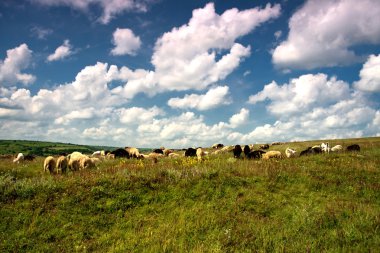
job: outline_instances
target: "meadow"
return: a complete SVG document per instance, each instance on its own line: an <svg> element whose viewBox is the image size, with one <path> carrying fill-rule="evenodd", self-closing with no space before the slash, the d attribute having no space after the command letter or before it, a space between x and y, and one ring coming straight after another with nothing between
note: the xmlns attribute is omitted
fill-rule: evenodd
<svg viewBox="0 0 380 253"><path fill-rule="evenodd" d="M362 139L330 140L331 145L340 144L344 146L354 143L361 145L360 153L346 152L299 157L289 159L259 160L234 159L232 153L207 156L204 162L198 162L196 158L160 159L157 164L149 160L122 159L106 160L95 169L71 172L65 175L50 175L43 172L43 157L39 156L36 160L14 165L11 159L0 159L0 252L7 252L379 252L380 246L380 138L364 138ZM287 146L300 150L323 141L306 142L288 143L271 147L270 149L284 151Z"/></svg>

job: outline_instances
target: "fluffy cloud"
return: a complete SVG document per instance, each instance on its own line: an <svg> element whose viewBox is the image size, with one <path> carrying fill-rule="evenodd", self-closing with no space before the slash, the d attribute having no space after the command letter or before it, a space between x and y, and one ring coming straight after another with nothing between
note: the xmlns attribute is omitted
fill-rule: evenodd
<svg viewBox="0 0 380 253"><path fill-rule="evenodd" d="M69 40L65 40L63 44L56 49L54 53L49 55L47 58L48 61L54 61L61 60L69 56L73 53L72 51L72 47L70 44Z"/></svg>
<svg viewBox="0 0 380 253"><path fill-rule="evenodd" d="M187 109L191 109L193 108L202 111L211 109L223 105L230 104L232 100L227 97L229 93L229 86L216 86L218 87L211 88L206 94L202 95L193 94L187 95L183 98L172 98L168 101L168 105L174 108Z"/></svg>
<svg viewBox="0 0 380 253"><path fill-rule="evenodd" d="M116 55L123 55L127 54L132 55L136 55L136 51L140 48L141 44L140 38L139 37L134 35L133 31L129 29L123 29L117 28L113 34L113 41L112 41L115 46L116 47L111 50L111 54Z"/></svg>
<svg viewBox="0 0 380 253"><path fill-rule="evenodd" d="M15 48L7 50L7 56L4 61L0 61L0 82L1 86L10 86L17 83L21 83L25 85L33 83L35 81L36 77L30 74L21 73L21 70L25 69L29 66L32 56L32 52L25 43Z"/></svg>
<svg viewBox="0 0 380 253"><path fill-rule="evenodd" d="M280 141L318 139L348 138L377 135L378 130L373 128L374 120L379 113L377 109L373 108L372 103L365 94L359 91L349 89L349 84L335 78L336 77L329 78L324 74L310 75L301 76L290 81L289 84L277 85L277 83L273 82L265 86L263 90L249 98L249 102L255 104L260 102L267 101L266 108L275 119L275 123L258 126L248 134L240 136L241 141L255 140L260 141L276 140Z"/></svg>
<svg viewBox="0 0 380 253"><path fill-rule="evenodd" d="M232 116L229 121L232 128L235 128L247 122L247 121L249 117L249 110L243 107L239 113Z"/></svg>
<svg viewBox="0 0 380 253"><path fill-rule="evenodd" d="M213 83L223 79L235 69L243 58L250 55L250 47L245 47L235 42L238 38L247 34L262 23L277 17L280 13L280 5L272 6L268 4L264 9L254 8L241 11L234 9L229 9L219 16L215 11L214 3L209 3L203 8L194 10L189 23L164 34L156 43L152 61L159 79L159 84L166 89L171 90L202 89ZM216 61L217 55L221 56L219 61ZM223 55L226 49L228 53Z"/></svg>
<svg viewBox="0 0 380 253"><path fill-rule="evenodd" d="M249 101L248 102L253 104L267 100L271 101L268 107L269 112L275 115L288 115L297 113L307 111L316 106L329 105L338 101L349 97L350 93L349 84L346 83L333 77L329 79L327 75L323 74L317 74L315 75L309 74L307 75L303 75L298 78L291 79L289 83L280 86L275 82L265 85L263 90L256 94L249 97Z"/></svg>
<svg viewBox="0 0 380 253"><path fill-rule="evenodd" d="M215 83L226 78L230 73L236 69L244 58L250 55L250 46L244 46L236 42L237 39L247 34L264 22L279 16L280 12L280 6L276 5L272 6L268 4L264 9L254 8L241 11L234 9L229 9L219 16L215 11L214 4L210 3L203 8L197 9L193 11L193 15L188 24L173 29L165 34L157 40L154 48L154 52L151 61L154 67L154 71L145 71L141 79L133 78L127 82L124 88L118 92L135 95L140 92L148 93L150 95L165 91L181 91L193 89L202 90Z"/></svg>
<svg viewBox="0 0 380 253"><path fill-rule="evenodd" d="M96 5L102 8L103 12L101 17L99 17L99 21L103 24L108 24L115 15L128 11L147 12L147 1L125 0L122 1L118 0L57 0L29 0L32 2L48 6L68 6L74 9L86 12L89 11L90 7Z"/></svg>
<svg viewBox="0 0 380 253"><path fill-rule="evenodd" d="M361 44L380 44L380 27L377 21L380 14L380 6L377 0L364 0L359 3L354 0L339 0L335 1L327 0L308 0L291 18L289 22L289 33L287 39L274 49L273 54L273 63L280 68L310 69L318 67L332 66L349 64L362 59L362 57L357 55L352 47Z"/></svg>
<svg viewBox="0 0 380 253"><path fill-rule="evenodd" d="M354 83L355 87L360 90L368 92L380 92L380 55L371 55L363 66L363 67L360 72L360 77L361 79L357 82Z"/></svg>
<svg viewBox="0 0 380 253"><path fill-rule="evenodd" d="M140 107L132 107L127 109L123 108L118 110L118 112L120 115L120 122L122 123L133 124L137 124L144 123L150 121L152 121L155 117L160 115L164 115L164 112L160 109L155 106L149 109L145 109Z"/></svg>

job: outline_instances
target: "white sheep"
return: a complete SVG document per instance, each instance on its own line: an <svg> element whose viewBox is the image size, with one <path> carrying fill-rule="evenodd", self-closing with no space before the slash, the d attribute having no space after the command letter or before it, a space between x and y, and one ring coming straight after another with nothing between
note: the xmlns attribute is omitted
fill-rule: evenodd
<svg viewBox="0 0 380 253"><path fill-rule="evenodd" d="M283 157L281 152L279 151L270 151L266 152L266 153L262 155L262 159L266 159L265 160L272 158L281 158Z"/></svg>
<svg viewBox="0 0 380 253"><path fill-rule="evenodd" d="M13 160L13 163L19 163L25 160L23 159L25 158L23 154L24 153L18 153L17 157Z"/></svg>
<svg viewBox="0 0 380 253"><path fill-rule="evenodd" d="M60 156L57 160L56 165L56 169L57 173L65 173L68 165L68 161L66 157L64 156Z"/></svg>
<svg viewBox="0 0 380 253"><path fill-rule="evenodd" d="M89 157L79 152L75 151L67 156L68 162L68 167L72 170L77 170L81 169L80 162L81 159L83 158L87 158Z"/></svg>
<svg viewBox="0 0 380 253"><path fill-rule="evenodd" d="M169 156L169 154L173 153L173 150L169 149L165 149L164 148L163 153L165 156Z"/></svg>
<svg viewBox="0 0 380 253"><path fill-rule="evenodd" d="M331 152L338 152L343 150L343 149L342 145L335 145L335 146L331 148Z"/></svg>
<svg viewBox="0 0 380 253"><path fill-rule="evenodd" d="M291 157L295 157L296 155L296 153L297 151L293 149L289 148L288 147L285 151L286 157L291 158Z"/></svg>
<svg viewBox="0 0 380 253"><path fill-rule="evenodd" d="M91 160L96 158L90 158L86 156L79 158L79 167L80 171L82 169L87 169L94 168L95 166L95 164L93 160Z"/></svg>
<svg viewBox="0 0 380 253"><path fill-rule="evenodd" d="M328 142L324 143L323 142L320 146L323 152L328 153L330 152L330 147Z"/></svg>
<svg viewBox="0 0 380 253"><path fill-rule="evenodd" d="M168 157L173 158L178 158L181 156L179 154L175 153L170 153L168 156Z"/></svg>
<svg viewBox="0 0 380 253"><path fill-rule="evenodd" d="M133 147L125 147L125 149L129 154L130 157L135 158L140 158L140 154L138 149Z"/></svg>
<svg viewBox="0 0 380 253"><path fill-rule="evenodd" d="M196 156L197 154L198 161L203 161L205 156L206 156L207 153L205 151L204 152L202 148L198 148L196 151Z"/></svg>
<svg viewBox="0 0 380 253"><path fill-rule="evenodd" d="M44 163L44 172L50 172L50 174L54 173L54 170L56 166L56 162L54 157L53 156L49 156L45 158Z"/></svg>

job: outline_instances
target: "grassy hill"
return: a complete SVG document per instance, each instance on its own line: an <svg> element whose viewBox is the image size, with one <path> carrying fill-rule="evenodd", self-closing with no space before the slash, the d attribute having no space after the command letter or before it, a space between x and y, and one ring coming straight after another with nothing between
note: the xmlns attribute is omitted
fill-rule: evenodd
<svg viewBox="0 0 380 253"><path fill-rule="evenodd" d="M37 156L41 156L56 155L63 153L70 153L76 151L84 153L92 153L97 150L111 150L115 147L100 146L80 145L67 143L47 142L38 141L18 140L0 140L0 155L15 154L21 153L28 154L32 154Z"/></svg>
<svg viewBox="0 0 380 253"><path fill-rule="evenodd" d="M330 142L345 146L358 142L362 148L360 153L338 153L274 160L256 160L234 159L231 153L210 156L202 163L193 158L162 159L155 164L148 160L130 160L120 159L103 161L97 169L71 172L65 175L54 175L44 174L42 168L43 158L39 157L33 162L15 165L9 160L0 160L0 252L253 252L377 252L380 246L380 138L365 138L350 140L335 140ZM288 146L301 150L320 141L282 144L270 148L282 151Z"/></svg>

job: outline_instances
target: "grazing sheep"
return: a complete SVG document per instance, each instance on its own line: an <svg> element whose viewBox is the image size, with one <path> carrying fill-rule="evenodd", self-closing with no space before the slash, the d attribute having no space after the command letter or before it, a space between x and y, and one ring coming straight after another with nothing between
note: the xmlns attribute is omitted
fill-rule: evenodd
<svg viewBox="0 0 380 253"><path fill-rule="evenodd" d="M338 152L343 150L343 147L340 145L335 145L335 146L331 148L331 152Z"/></svg>
<svg viewBox="0 0 380 253"><path fill-rule="evenodd" d="M198 148L196 151L196 156L197 154L198 161L202 161L204 160L204 156L206 156L206 152L204 152L202 148Z"/></svg>
<svg viewBox="0 0 380 253"><path fill-rule="evenodd" d="M79 170L86 169L94 168L95 166L95 165L94 161L90 158L86 156L79 158Z"/></svg>
<svg viewBox="0 0 380 253"><path fill-rule="evenodd" d="M249 158L249 155L251 151L250 147L247 145L245 145L243 149L243 153L244 153L246 158Z"/></svg>
<svg viewBox="0 0 380 253"><path fill-rule="evenodd" d="M269 149L269 144L263 144L258 147L261 149Z"/></svg>
<svg viewBox="0 0 380 253"><path fill-rule="evenodd" d="M259 150L253 150L255 151L251 151L248 156L249 159L259 159L263 157L261 156L267 152L260 150Z"/></svg>
<svg viewBox="0 0 380 253"><path fill-rule="evenodd" d="M148 157L149 158L160 158L164 156L163 154L159 153L157 153L153 152L149 154Z"/></svg>
<svg viewBox="0 0 380 253"><path fill-rule="evenodd" d="M68 162L68 168L73 171L78 171L80 168L80 164L79 159L70 159Z"/></svg>
<svg viewBox="0 0 380 253"><path fill-rule="evenodd" d="M25 160L23 159L25 158L23 154L24 153L18 153L17 157L13 160L13 163L19 163Z"/></svg>
<svg viewBox="0 0 380 253"><path fill-rule="evenodd" d="M262 158L266 160L268 159L275 158L281 158L283 157L281 152L279 151L270 151L266 152L266 153L262 155Z"/></svg>
<svg viewBox="0 0 380 253"><path fill-rule="evenodd" d="M60 156L57 160L56 165L56 169L57 173L65 173L68 166L68 161L66 157L64 156Z"/></svg>
<svg viewBox="0 0 380 253"><path fill-rule="evenodd" d="M115 155L110 153L109 152L106 156L106 159L115 159Z"/></svg>
<svg viewBox="0 0 380 253"><path fill-rule="evenodd" d="M302 151L301 150L300 156L309 155L310 153L310 149L311 151L312 147L308 147L308 148Z"/></svg>
<svg viewBox="0 0 380 253"><path fill-rule="evenodd" d="M154 148L153 153L164 154L163 150L161 149L155 149Z"/></svg>
<svg viewBox="0 0 380 253"><path fill-rule="evenodd" d="M212 148L215 149L223 148L224 146L224 145L220 143L216 143L212 145Z"/></svg>
<svg viewBox="0 0 380 253"><path fill-rule="evenodd" d="M96 157L101 155L101 151L100 150L98 151L92 152L94 153L90 156L95 157Z"/></svg>
<svg viewBox="0 0 380 253"><path fill-rule="evenodd" d="M36 157L36 156L29 154L28 154L24 156L24 161L33 161Z"/></svg>
<svg viewBox="0 0 380 253"><path fill-rule="evenodd" d="M329 153L330 151L330 147L328 142L326 143L322 143L320 146L322 150L322 152Z"/></svg>
<svg viewBox="0 0 380 253"><path fill-rule="evenodd" d="M170 153L168 156L168 157L173 158L178 158L181 156L179 154L175 153Z"/></svg>
<svg viewBox="0 0 380 253"><path fill-rule="evenodd" d="M87 156L79 152L73 152L67 156L68 162L68 166L71 170L75 171L80 169L80 162L79 162L83 157L87 157Z"/></svg>
<svg viewBox="0 0 380 253"><path fill-rule="evenodd" d="M285 153L286 157L291 158L291 157L295 157L296 153L296 150L289 148L288 147L285 151Z"/></svg>
<svg viewBox="0 0 380 253"><path fill-rule="evenodd" d="M234 149L233 150L234 158L240 158L240 156L243 151L240 145L235 145Z"/></svg>
<svg viewBox="0 0 380 253"><path fill-rule="evenodd" d="M164 156L168 156L169 154L173 153L173 150L169 149L164 149L163 152Z"/></svg>
<svg viewBox="0 0 380 253"><path fill-rule="evenodd" d="M221 150L223 152L229 152L234 150L234 146L232 145L228 146L224 146Z"/></svg>
<svg viewBox="0 0 380 253"><path fill-rule="evenodd" d="M352 144L354 145L347 146L346 150L348 151L359 152L360 152L360 146L357 144Z"/></svg>
<svg viewBox="0 0 380 253"><path fill-rule="evenodd" d="M45 158L44 163L44 172L50 172L50 174L54 173L54 170L56 166L56 162L54 157L50 156L49 156Z"/></svg>
<svg viewBox="0 0 380 253"><path fill-rule="evenodd" d="M129 157L132 158L140 158L140 154L138 149L133 147L125 147L125 150L129 153Z"/></svg>
<svg viewBox="0 0 380 253"><path fill-rule="evenodd" d="M187 157L192 157L196 156L196 149L192 148L188 148L185 152L184 155Z"/></svg>
<svg viewBox="0 0 380 253"><path fill-rule="evenodd" d="M309 147L305 150L301 151L300 156L309 155L315 154L319 154L322 153L322 149L318 146L312 146L314 147Z"/></svg>
<svg viewBox="0 0 380 253"><path fill-rule="evenodd" d="M117 149L112 151L111 150L110 154L113 154L115 158L128 158L129 160L130 156L130 155L128 151L124 149L120 148Z"/></svg>
<svg viewBox="0 0 380 253"><path fill-rule="evenodd" d="M225 152L221 150L217 150L211 153L213 155L217 155L222 153Z"/></svg>
<svg viewBox="0 0 380 253"><path fill-rule="evenodd" d="M96 167L102 160L101 159L96 157L91 157L93 158L90 158Z"/></svg>

